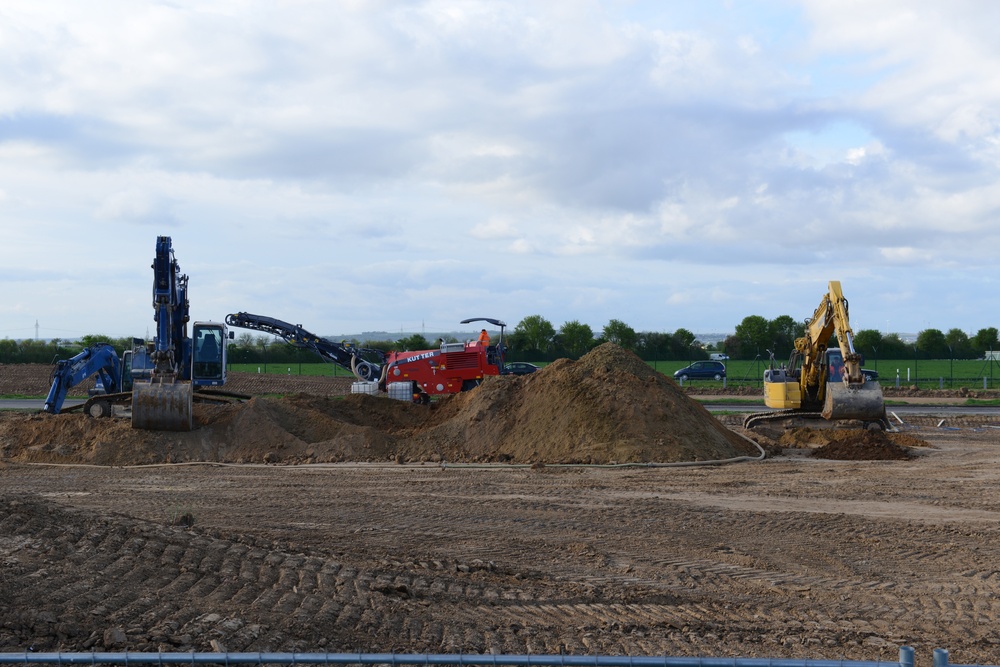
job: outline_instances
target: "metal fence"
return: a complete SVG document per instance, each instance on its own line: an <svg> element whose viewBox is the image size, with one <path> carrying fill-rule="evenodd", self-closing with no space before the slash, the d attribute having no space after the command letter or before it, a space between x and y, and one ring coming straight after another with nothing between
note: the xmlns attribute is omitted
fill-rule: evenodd
<svg viewBox="0 0 1000 667"><path fill-rule="evenodd" d="M251 653L245 652L155 653L105 652L80 653L58 652L0 653L0 665L54 664L59 665L224 665L335 665L440 666L445 665L503 667L914 667L914 649L904 645L899 650L899 662L797 659L690 657L534 655L496 654L406 654L384 653ZM933 667L948 667L948 650L936 649L933 655Z"/></svg>
<svg viewBox="0 0 1000 667"><path fill-rule="evenodd" d="M864 366L863 375L878 380L884 388L907 388L915 386L921 389L954 389L964 387L970 390L994 390L1000 387L1000 361L965 360L952 363L948 360L884 360L876 364ZM764 370L770 366L764 360L737 360L725 362L727 376L719 381L709 378L690 378L681 384L694 387L745 387L762 388ZM661 362L653 368L667 375L672 375L686 364L679 362Z"/></svg>

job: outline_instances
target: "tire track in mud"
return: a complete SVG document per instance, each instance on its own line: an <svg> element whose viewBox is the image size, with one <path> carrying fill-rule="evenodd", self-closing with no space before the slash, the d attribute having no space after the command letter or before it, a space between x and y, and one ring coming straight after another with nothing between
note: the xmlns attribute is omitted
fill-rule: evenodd
<svg viewBox="0 0 1000 667"><path fill-rule="evenodd" d="M156 547L162 548L161 564L175 564L174 578L166 581L167 574L160 573L159 592L173 598L192 597L210 601L232 599L255 606L280 610L282 614L294 618L301 606L312 612L324 604L308 598L313 588L303 562L264 552L249 554L246 547L218 543L201 537L183 544L152 541L139 547L149 556ZM616 576L579 578L591 585L626 586L638 583L675 592L696 588L704 595L711 591L728 591L736 582L774 588L848 590L880 588L884 582L796 575L792 573L748 568L712 560L654 560L642 567L657 569L656 579ZM592 604L546 608L542 616L558 611L567 623L609 625L647 624L631 610L648 608ZM347 604L356 597L364 604L370 583L354 579L350 587L341 582L330 590L339 591L337 622L351 624L365 622L377 634L381 619L361 604ZM535 516L518 523L531 532L541 531L558 537L577 528L575 520L545 518L562 506L558 504L533 503L523 510ZM105 555L95 561L111 576L129 585L147 576L144 570L132 576L129 555L110 562ZM458 537L458 533L419 531L426 521L437 526L450 520L444 513L419 518L407 537L413 542L425 542L427 538ZM472 604L487 593L455 589L454 581L437 579L429 586L428 594L454 596ZM668 625L688 625L699 621L699 615L669 605L657 611L658 616L669 620ZM111 554L120 548L132 553L138 550L113 531L92 548L102 554ZM237 561L253 586L236 587L222 574L235 569ZM109 611L127 610L109 589L97 591ZM797 521L780 520L781 531L798 530L807 534L816 530ZM385 529L386 545L408 530L406 524L397 524ZM617 538L592 541L598 549L617 542ZM400 578L402 590L416 586L411 578ZM944 617L952 622L964 618L949 609ZM583 617L577 621L570 617L576 609ZM534 618L530 608L518 612ZM473 515L468 522L474 526L479 522ZM472 509L484 509L486 504L475 504ZM502 593L494 591L491 597L500 598ZM174 617L184 623L191 619ZM144 611L136 607L128 613ZM491 520L481 519L488 527ZM247 569L247 560L255 566ZM767 524L761 529L772 530ZM719 610L712 611L719 618Z"/></svg>
<svg viewBox="0 0 1000 667"><path fill-rule="evenodd" d="M36 598L41 596L65 610L60 621L76 626L76 638L86 637L79 648L86 649L86 644L115 624L125 627L130 642L141 651L168 645L185 651L193 641L203 650L204 625L200 620L234 607L245 610L255 623L272 631L258 631L258 638L283 638L299 627L330 629L384 639L393 636L407 624L405 613L384 613L386 595L406 600L416 597L441 600L455 611L444 624L408 624L412 632L433 647L459 641L448 628L473 627L480 620L474 602L505 597L506 593L494 587L458 582L459 573L476 571L466 564L434 562L427 566L439 569L432 577L417 577L404 569L386 571L361 569L316 557L249 547L189 531L166 527L154 527L125 518L92 520L84 513L67 512L42 501L19 500L14 503L33 517L28 522L18 522L19 514L11 514L0 528L11 553L26 561L42 559L51 548L46 538L59 539L53 526L77 526L64 534L62 549L85 557L60 572L50 568L34 587L17 588ZM254 646L233 646L236 634L222 638L233 648L252 650ZM35 536L32 543L10 539L26 532ZM35 630L33 622L23 631Z"/></svg>
<svg viewBox="0 0 1000 667"><path fill-rule="evenodd" d="M13 627L0 627L0 642L15 649L38 637L76 647L100 646L109 625L122 625L130 649L208 649L213 638L232 650L340 650L475 651L665 654L710 654L801 655L802 647L833 646L831 657L893 657L896 640L948 646L960 638L986 646L1000 614L994 528L923 525L847 514L729 510L657 498L660 488L710 488L719 493L739 491L768 469L642 474L515 472L221 470L188 468L149 475L124 471L86 473L67 483L55 472L38 474L33 484L58 498L24 497L26 509L0 514L0 584L30 585L64 609L49 621L25 611ZM777 474L771 482L780 496L795 495L802 474ZM182 508L195 508L193 529L163 525ZM836 489L847 498L856 495L849 487Z"/></svg>
<svg viewBox="0 0 1000 667"><path fill-rule="evenodd" d="M366 595L364 580L349 571L347 580L330 581L340 573L341 565L313 557L255 549L186 531L149 526L127 519L93 521L85 515L63 511L43 502L19 499L10 503L12 510L0 524L0 544L4 544L4 596L15 604L41 599L63 612L55 621L70 628L69 635L83 640L80 648L115 624L126 627L130 640L141 646L155 639L173 644L194 641L190 626L198 617L243 604L264 622L277 625L314 618L334 592L340 609L359 592ZM9 565L16 563L36 566L25 582L15 581ZM47 556L55 551L72 554L59 569ZM37 633L38 620L30 618L14 634ZM156 620L152 627L135 628L136 619ZM128 538L127 533L142 533L141 539ZM64 531L60 534L53 529L58 525Z"/></svg>

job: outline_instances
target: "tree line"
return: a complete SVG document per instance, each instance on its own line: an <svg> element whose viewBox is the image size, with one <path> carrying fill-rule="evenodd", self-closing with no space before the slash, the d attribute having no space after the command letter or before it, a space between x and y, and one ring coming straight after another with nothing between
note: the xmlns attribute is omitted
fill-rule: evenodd
<svg viewBox="0 0 1000 667"><path fill-rule="evenodd" d="M734 359L787 358L793 349L795 339L804 336L806 323L785 315L770 320L757 314L746 317L736 326L733 334L714 344L704 344L688 329L680 328L672 333L637 331L621 320L613 319L598 332L577 320L568 321L558 328L541 315L530 315L521 320L506 336L507 358L511 361L552 361L559 358L577 359L601 343L610 342L632 351L646 361L689 361L705 359L713 352L724 353ZM944 331L931 328L920 331L915 341L904 341L898 334L866 329L855 332L855 348L870 359L980 359L988 352L1000 350L997 327L987 327L970 336L957 327ZM115 338L102 335L87 335L77 341L21 339L0 339L0 363L48 363L72 357L86 347L101 342L113 345L119 353L131 347L133 338ZM315 361L313 354L274 337L245 332L229 343L228 354L230 363L259 363L293 364ZM430 349L438 345L419 333L393 340L369 341L346 340L342 342L384 351ZM449 335L444 342L458 342ZM834 337L829 344L837 345Z"/></svg>
<svg viewBox="0 0 1000 667"><path fill-rule="evenodd" d="M613 319L598 333L576 320L568 322L558 329L540 315L531 315L519 322L508 338L511 360L550 360L560 357L578 358L594 347L605 342L612 342L632 351L645 360L683 361L705 359L713 352L726 353L730 358L749 360L773 356L778 359L787 358L793 349L795 340L804 336L807 323L784 314L771 320L758 315L747 316L737 325L733 334L713 344L704 344L689 330L682 328L672 333L652 332L638 332L620 320ZM905 341L896 333L883 333L870 329L855 331L854 348L871 359L964 359L981 358L988 352L1000 350L997 327L982 328L972 337L955 327L945 332L931 328L920 331L915 341ZM829 346L837 345L836 337L832 335Z"/></svg>

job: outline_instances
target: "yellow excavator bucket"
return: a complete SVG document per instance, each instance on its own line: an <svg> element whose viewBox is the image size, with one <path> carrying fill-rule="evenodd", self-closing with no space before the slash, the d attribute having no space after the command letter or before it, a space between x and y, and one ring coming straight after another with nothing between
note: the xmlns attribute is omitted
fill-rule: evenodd
<svg viewBox="0 0 1000 667"><path fill-rule="evenodd" d="M824 406L821 414L825 419L838 420L860 420L870 422L881 421L885 416L885 410L882 389L877 381L867 381L860 385L849 385L842 382L832 382L827 385Z"/></svg>
<svg viewBox="0 0 1000 667"><path fill-rule="evenodd" d="M193 426L193 386L188 382L167 383L149 382L134 384L132 399L132 427L138 429L176 431L191 431Z"/></svg>

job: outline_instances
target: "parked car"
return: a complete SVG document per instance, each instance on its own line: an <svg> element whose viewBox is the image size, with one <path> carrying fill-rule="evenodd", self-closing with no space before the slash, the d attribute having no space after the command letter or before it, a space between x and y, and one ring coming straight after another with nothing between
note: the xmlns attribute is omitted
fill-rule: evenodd
<svg viewBox="0 0 1000 667"><path fill-rule="evenodd" d="M533 364L525 362L512 362L506 364L503 371L503 374L521 375L525 375L536 372L540 368Z"/></svg>
<svg viewBox="0 0 1000 667"><path fill-rule="evenodd" d="M833 382L842 382L843 364L831 364L828 373L828 381ZM877 381L879 378L879 374L877 371L870 369L862 368L861 373L865 381Z"/></svg>
<svg viewBox="0 0 1000 667"><path fill-rule="evenodd" d="M691 379L712 379L718 381L726 378L726 368L724 364L718 361L697 361L686 367L679 370L674 373L674 378L682 382Z"/></svg>

